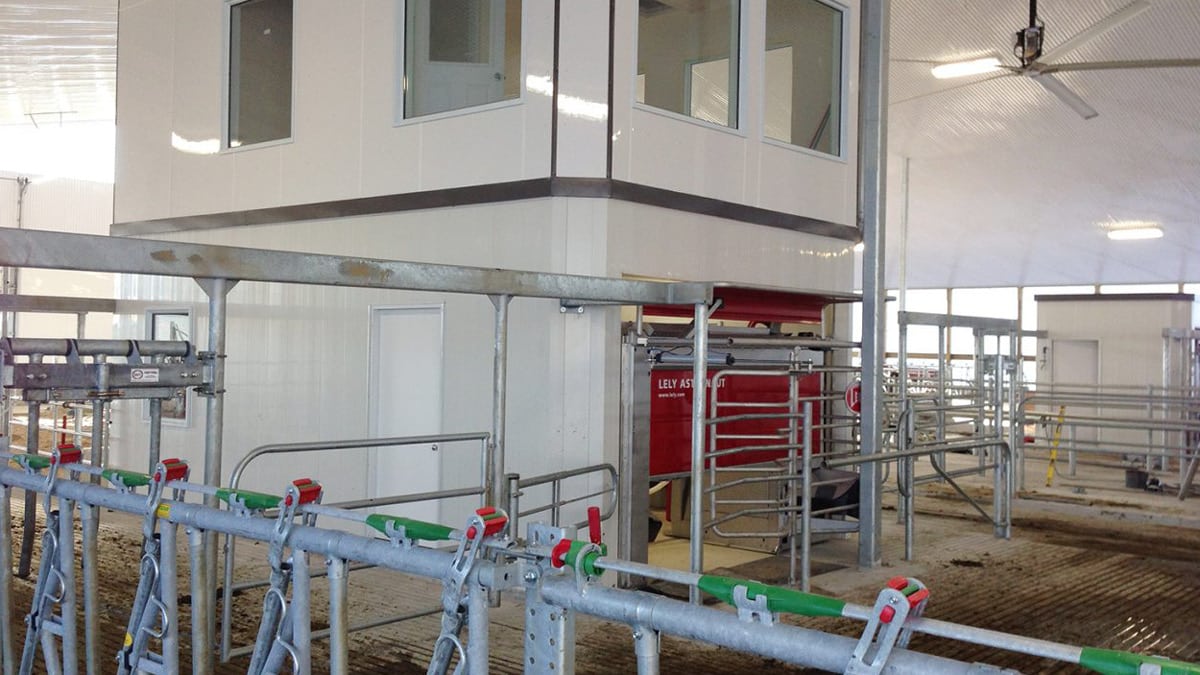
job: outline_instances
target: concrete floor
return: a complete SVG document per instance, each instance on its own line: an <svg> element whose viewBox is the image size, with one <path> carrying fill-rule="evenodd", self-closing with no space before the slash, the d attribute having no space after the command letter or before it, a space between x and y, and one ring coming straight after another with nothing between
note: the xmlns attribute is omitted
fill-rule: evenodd
<svg viewBox="0 0 1200 675"><path fill-rule="evenodd" d="M903 561L902 531L890 509L884 517L884 565L871 571L855 569L857 538L834 539L814 546L814 559L836 569L814 576L813 590L869 605L888 578L901 574L922 579L933 592L926 616L1071 643L1132 650L1200 662L1200 498L1182 503L1172 496L1124 489L1123 474L1084 464L1075 478L1060 478L1052 488L1044 488L1044 465L1029 461L1026 497L1014 505L1015 526L1012 540L994 539L990 528L945 485L924 485L917 502L915 561ZM438 631L438 617L432 616L355 633L351 650L352 673L423 673ZM121 514L106 514L102 526L104 659L119 645L130 591L136 579L137 521ZM439 582L367 569L351 574L351 621L436 607ZM662 673L800 673L774 662L670 638L663 639ZM582 617L578 621L576 673L629 673L635 670L630 629ZM506 597L503 606L491 613L491 672L522 673L523 613L519 597ZM972 662L980 661L1032 673L1083 672L1075 668L1033 658L918 636L911 648ZM786 558L709 546L708 562L725 571L770 581L786 572ZM253 640L263 595L252 591L236 598L233 620L238 644ZM240 545L238 578L264 576L265 546ZM856 635L862 627L850 621L786 617L786 621L841 634ZM687 541L675 538L651 547L655 562L686 562ZM16 581L14 635L23 636L22 615L28 606L31 582ZM314 580L314 629L325 626L327 596L323 581ZM964 479L964 489L989 503L990 479ZM324 672L327 654L322 643L314 643L315 672ZM220 673L245 672L244 659L220 667ZM951 464L970 463L971 457L950 456ZM186 570L181 570L181 592L186 592ZM182 635L187 636L187 616L181 616ZM21 509L14 499L14 521Z"/></svg>

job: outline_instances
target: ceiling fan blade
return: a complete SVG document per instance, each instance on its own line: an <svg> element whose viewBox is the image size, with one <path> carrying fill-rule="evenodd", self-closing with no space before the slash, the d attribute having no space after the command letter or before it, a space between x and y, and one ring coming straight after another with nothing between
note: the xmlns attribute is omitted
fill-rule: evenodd
<svg viewBox="0 0 1200 675"><path fill-rule="evenodd" d="M1130 4L1096 23L1042 54L1040 61L1046 62L1065 55L1079 48L1109 31L1123 24L1149 8L1150 4L1149 0L1136 0Z"/></svg>
<svg viewBox="0 0 1200 675"><path fill-rule="evenodd" d="M988 81L1012 75L1014 73L1006 72L1001 72L987 77L973 80L959 84L912 96L908 98L889 101L889 105L896 105L952 91L970 86L978 85Z"/></svg>
<svg viewBox="0 0 1200 675"><path fill-rule="evenodd" d="M1097 117L1099 113L1074 92L1059 80L1048 74L1038 74L1030 73L1029 77L1053 94L1070 107L1085 120Z"/></svg>
<svg viewBox="0 0 1200 675"><path fill-rule="evenodd" d="M1038 69L1043 73L1114 70L1139 69L1172 68L1200 67L1200 59L1161 59L1153 60L1111 61L1058 64L1054 65L1044 64Z"/></svg>

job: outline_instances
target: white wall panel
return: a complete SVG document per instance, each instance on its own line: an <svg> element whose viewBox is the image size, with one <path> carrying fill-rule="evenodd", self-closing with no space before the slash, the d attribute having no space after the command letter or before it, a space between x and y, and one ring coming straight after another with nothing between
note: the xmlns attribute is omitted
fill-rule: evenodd
<svg viewBox="0 0 1200 675"><path fill-rule="evenodd" d="M282 203L291 204L356 197L361 193L360 174L362 170L363 128L364 45L363 34L364 1L332 3L302 2L295 3L293 81L293 142L281 146Z"/></svg>
<svg viewBox="0 0 1200 675"><path fill-rule="evenodd" d="M115 217L117 222L170 214L171 179L172 89L176 75L172 56L173 52L175 3L171 2L126 3L120 8L118 46L119 50L115 181L120 187L116 194Z"/></svg>
<svg viewBox="0 0 1200 675"><path fill-rule="evenodd" d="M625 202L614 202L609 207L608 276L643 275L682 280L716 280L817 290L846 291L851 289L854 259L852 243L818 236L759 226Z"/></svg>
<svg viewBox="0 0 1200 675"><path fill-rule="evenodd" d="M609 7L607 3L566 2L560 4L560 44L564 46L560 53L558 113L557 176L605 177L607 168L608 98L608 45Z"/></svg>

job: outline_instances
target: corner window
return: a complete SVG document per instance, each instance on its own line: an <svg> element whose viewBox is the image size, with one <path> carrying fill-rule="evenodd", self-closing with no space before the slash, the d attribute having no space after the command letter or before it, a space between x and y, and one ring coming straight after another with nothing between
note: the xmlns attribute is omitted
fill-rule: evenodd
<svg viewBox="0 0 1200 675"><path fill-rule="evenodd" d="M739 53L739 16L737 0L691 0L681 3L662 0L639 0L639 12L637 45L638 103L732 128L738 127Z"/></svg>
<svg viewBox="0 0 1200 675"><path fill-rule="evenodd" d="M840 155L842 130L843 32L844 15L841 10L817 0L767 0L765 72L764 135L769 138L830 155Z"/></svg>
<svg viewBox="0 0 1200 675"><path fill-rule="evenodd" d="M292 117L293 0L248 0L229 5L228 113L226 147L231 148L290 138Z"/></svg>
<svg viewBox="0 0 1200 675"><path fill-rule="evenodd" d="M403 118L411 118L515 99L520 96L521 48L521 0L407 0L404 18Z"/></svg>

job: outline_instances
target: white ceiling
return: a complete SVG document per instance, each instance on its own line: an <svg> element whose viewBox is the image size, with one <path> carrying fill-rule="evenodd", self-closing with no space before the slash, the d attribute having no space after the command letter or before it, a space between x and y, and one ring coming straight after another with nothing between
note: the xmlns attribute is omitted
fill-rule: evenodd
<svg viewBox="0 0 1200 675"><path fill-rule="evenodd" d="M907 276L909 287L951 287L1200 281L1200 68L1062 73L1059 77L1100 112L1098 117L1085 121L1029 78L976 76L971 86L961 86L966 80L935 80L929 73L931 63L994 55L1015 66L1009 47L1017 29L1028 23L1028 3L1024 0L895 0L892 10L891 42L888 284L898 286L903 195L903 158L909 158ZM1149 10L1061 60L1067 62L1200 57L1200 0L1154 0ZM1126 5L1130 0L1040 0L1039 13L1047 27L1046 50ZM1112 242L1098 224L1112 219L1161 221L1166 237L1156 241Z"/></svg>
<svg viewBox="0 0 1200 675"><path fill-rule="evenodd" d="M113 119L115 108L115 84L117 13L117 0L4 0L0 5L0 124L52 124Z"/></svg>
<svg viewBox="0 0 1200 675"><path fill-rule="evenodd" d="M928 72L933 63L994 54L1014 65L1010 52L1012 34L1027 22L1027 0L894 0L892 4L888 284L899 285L903 157L909 163L907 277L909 287L1032 285L1200 281L1200 69L1077 72L1058 75L1101 114L1086 122L1030 79L1010 76L960 87L964 80L936 81ZM30 112L41 125L64 121L111 120L114 115L117 0L26 0L0 3L0 124L30 124ZM1200 0L1153 0L1150 10L1064 58L1065 62L1200 57ZM1040 0L1039 12L1047 25L1047 50L1127 4L1129 0ZM1114 219L1157 220L1167 235L1158 241L1110 242L1096 223Z"/></svg>

